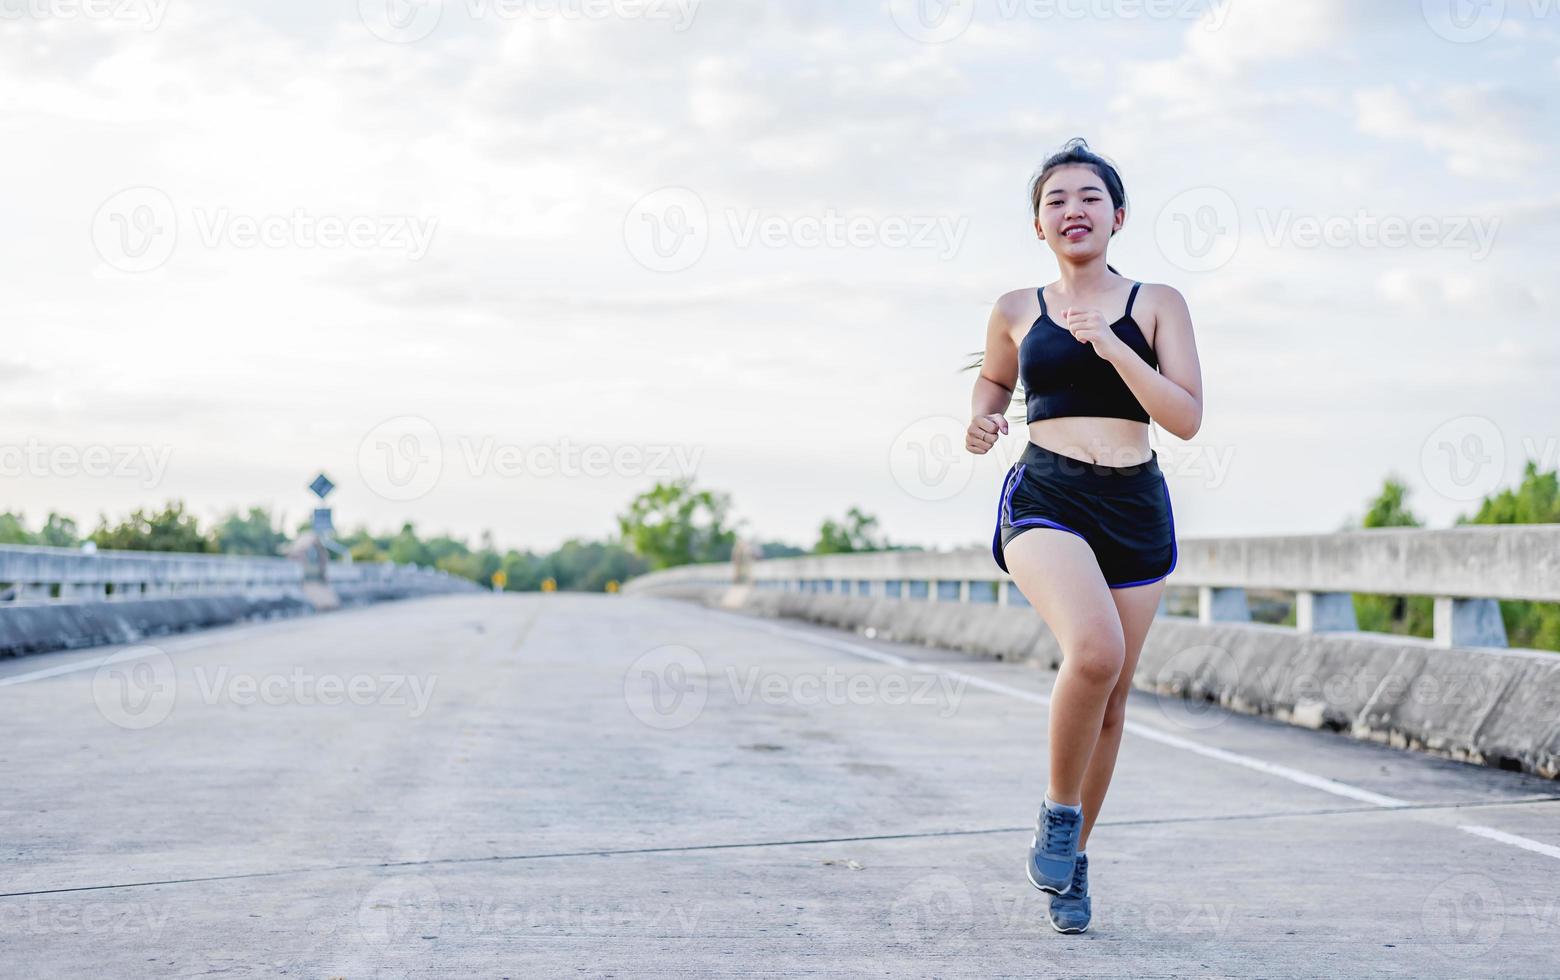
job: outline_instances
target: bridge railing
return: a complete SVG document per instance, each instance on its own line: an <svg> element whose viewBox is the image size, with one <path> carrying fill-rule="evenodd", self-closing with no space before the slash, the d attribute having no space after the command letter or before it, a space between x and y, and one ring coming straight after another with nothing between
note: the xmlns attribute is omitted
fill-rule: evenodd
<svg viewBox="0 0 1560 980"><path fill-rule="evenodd" d="M232 594L265 595L300 590L304 580L304 567L289 558L126 551L83 552L77 549L40 546L0 545L0 601L33 602L130 599L193 594ZM389 562L330 562L326 577L332 584L462 588L476 585L438 570Z"/></svg>
<svg viewBox="0 0 1560 980"><path fill-rule="evenodd" d="M1507 646L1498 600L1560 601L1560 525L1467 525L1450 529L1378 528L1323 534L1179 539L1176 565L1166 585L1196 589L1198 618L1204 624L1251 621L1247 590L1282 590L1295 594L1296 630L1315 633L1357 630L1352 593L1434 596L1433 642L1442 647ZM941 551L892 551L687 565L639 576L624 584L625 593L743 584L758 588L919 601L1028 605L1015 583L996 566L987 547Z"/></svg>

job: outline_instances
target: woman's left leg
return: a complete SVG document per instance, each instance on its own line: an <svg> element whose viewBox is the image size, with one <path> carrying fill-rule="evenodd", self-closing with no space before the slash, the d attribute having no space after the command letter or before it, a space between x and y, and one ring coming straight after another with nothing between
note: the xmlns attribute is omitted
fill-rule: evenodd
<svg viewBox="0 0 1560 980"><path fill-rule="evenodd" d="M1109 590L1119 614L1125 649L1122 669L1107 701L1101 730L1087 765L1082 791L1084 821L1080 833L1078 849L1083 850L1103 802L1113 773L1123 732L1127 699L1141 651L1165 586L1165 579L1145 585Z"/></svg>

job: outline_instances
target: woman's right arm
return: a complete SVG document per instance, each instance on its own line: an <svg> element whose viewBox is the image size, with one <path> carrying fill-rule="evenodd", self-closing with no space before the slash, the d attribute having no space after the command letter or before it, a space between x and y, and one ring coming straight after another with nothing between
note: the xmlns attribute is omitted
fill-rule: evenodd
<svg viewBox="0 0 1560 980"><path fill-rule="evenodd" d="M971 453L984 454L995 444L998 438L1008 432L1008 422L1005 412L1012 402L1019 371L1017 350L1012 338L1010 319L1004 305L1005 295L994 306L988 321L985 350L979 375L976 380L972 397L972 419L967 431L966 448Z"/></svg>

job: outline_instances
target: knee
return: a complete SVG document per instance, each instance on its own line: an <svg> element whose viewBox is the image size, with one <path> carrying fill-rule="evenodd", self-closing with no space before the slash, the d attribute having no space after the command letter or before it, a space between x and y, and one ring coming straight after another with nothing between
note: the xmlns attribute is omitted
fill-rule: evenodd
<svg viewBox="0 0 1560 980"><path fill-rule="evenodd" d="M1114 729L1124 727L1127 701L1126 693L1123 691L1119 693L1114 693L1107 699L1103 720L1103 729Z"/></svg>
<svg viewBox="0 0 1560 980"><path fill-rule="evenodd" d="M1125 659L1124 641L1120 638L1106 634L1089 636L1074 643L1066 652L1066 660L1071 663L1077 674L1090 682L1105 685L1116 684Z"/></svg>

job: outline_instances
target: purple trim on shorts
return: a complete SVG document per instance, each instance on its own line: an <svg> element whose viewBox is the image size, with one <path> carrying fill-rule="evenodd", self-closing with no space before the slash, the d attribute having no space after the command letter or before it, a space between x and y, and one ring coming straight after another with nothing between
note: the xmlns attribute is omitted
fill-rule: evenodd
<svg viewBox="0 0 1560 980"><path fill-rule="evenodd" d="M1178 561L1178 545L1175 537L1173 512L1167 484L1163 484L1163 490L1167 507L1167 514L1170 519L1172 542L1172 560L1166 572L1158 576L1131 582L1109 585L1109 588L1123 588L1152 583L1167 577L1174 569Z"/></svg>
<svg viewBox="0 0 1560 980"><path fill-rule="evenodd" d="M1043 518L1029 518L1014 520L1012 514L1011 499L1023 477L1025 464L1019 461L1010 471L1010 479L1004 483L1004 491L999 501L997 526L993 541L993 553L1000 568L1007 574L1008 570L1002 551L1001 533L1004 514L1008 525L1013 527L1042 526L1067 531L1081 538L1087 543L1087 539L1078 531L1060 523Z"/></svg>
<svg viewBox="0 0 1560 980"><path fill-rule="evenodd" d="M1003 511L1005 500L1010 496L1009 485L1013 479L1016 463L1006 473L998 501L996 521L991 550L995 562L1004 573L1008 572L1002 552L1001 543L1001 530Z"/></svg>

